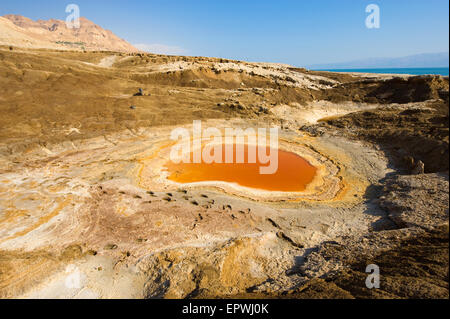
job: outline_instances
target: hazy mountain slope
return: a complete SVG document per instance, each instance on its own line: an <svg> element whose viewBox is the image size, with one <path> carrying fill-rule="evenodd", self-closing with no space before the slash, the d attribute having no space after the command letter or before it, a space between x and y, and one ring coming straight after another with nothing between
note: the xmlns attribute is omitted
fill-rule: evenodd
<svg viewBox="0 0 450 319"><path fill-rule="evenodd" d="M0 22L0 44L40 48L66 48L75 49L98 50L129 52L139 51L124 40L118 37L109 30L105 30L99 26L85 18L80 18L81 25L79 29L68 29L64 21L52 19L46 21L42 20L34 21L28 18L17 15L5 15Z"/></svg>
<svg viewBox="0 0 450 319"><path fill-rule="evenodd" d="M449 67L449 52L444 52L442 53L430 53L413 55L404 57L392 58L373 58L337 63L318 64L309 66L312 69L331 69L354 68L415 68L428 67L426 68L435 67Z"/></svg>
<svg viewBox="0 0 450 319"><path fill-rule="evenodd" d="M25 30L16 25L12 22L6 18L0 17L0 45L12 45L21 47L34 48L60 48L60 46L47 40L43 39L39 39L39 37L35 35L27 33Z"/></svg>

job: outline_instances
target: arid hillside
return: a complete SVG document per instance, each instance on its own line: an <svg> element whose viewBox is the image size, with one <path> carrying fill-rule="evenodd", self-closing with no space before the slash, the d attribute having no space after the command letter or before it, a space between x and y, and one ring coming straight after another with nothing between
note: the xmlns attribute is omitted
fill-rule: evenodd
<svg viewBox="0 0 450 319"><path fill-rule="evenodd" d="M31 49L0 45L0 252L0 297L46 298L51 297L82 298L232 298L448 298L448 171L449 145L448 77L432 76L349 74L310 71L279 64L257 63L211 58L97 51ZM193 120L201 120L204 126L218 129L280 126L280 148L305 158L319 172L304 192L270 192L217 183L203 184L182 184L168 181L165 167L172 141L169 134L176 127L191 128ZM379 264L383 275L380 289L368 290L365 285L365 267L369 264ZM75 287L65 285L67 277L79 274L80 284ZM11 30L19 27L8 20Z"/></svg>
<svg viewBox="0 0 450 319"><path fill-rule="evenodd" d="M214 58L200 58L136 53L132 54L100 52L64 52L3 47L0 53L0 105L2 109L0 140L14 139L23 143L47 143L95 137L110 132L159 125L172 125L192 123L193 119L224 119L238 117L271 121L276 121L287 126L314 123L319 119L383 105L396 104L400 106L448 98L448 78L428 76L351 75L309 71L276 64L252 63ZM144 96L134 96L140 87L145 92ZM78 128L77 133L65 134L67 129ZM444 106L440 112L446 112Z"/></svg>
<svg viewBox="0 0 450 319"><path fill-rule="evenodd" d="M124 52L137 52L138 50L124 40L119 38L109 30L105 30L99 26L85 18L80 18L80 28L74 29L67 28L65 21L51 19L47 21L43 20L34 21L28 18L18 15L6 15L0 18L0 44L32 48L46 48L80 50L98 50Z"/></svg>

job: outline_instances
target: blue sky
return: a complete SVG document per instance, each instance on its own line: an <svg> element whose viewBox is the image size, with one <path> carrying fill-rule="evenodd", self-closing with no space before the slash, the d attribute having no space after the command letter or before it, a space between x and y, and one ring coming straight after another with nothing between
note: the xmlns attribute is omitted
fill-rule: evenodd
<svg viewBox="0 0 450 319"><path fill-rule="evenodd" d="M113 0L74 0L70 1L54 0L0 0L0 15L13 13L23 15L33 19L66 19L65 6L70 3L78 4L81 10L80 14L134 44L143 44L160 52L200 56L215 56L243 60L287 63L298 66L334 62L341 62L374 57L398 57L422 53L449 52L449 0L290 0L225 0L168 0L164 1L142 0L117 1ZM366 29L366 6L372 3L379 5L381 12L381 29Z"/></svg>

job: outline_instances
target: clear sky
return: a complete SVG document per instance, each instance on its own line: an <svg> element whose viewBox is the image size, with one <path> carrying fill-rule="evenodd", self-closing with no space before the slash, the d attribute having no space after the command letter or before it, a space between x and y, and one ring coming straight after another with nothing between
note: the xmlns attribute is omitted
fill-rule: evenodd
<svg viewBox="0 0 450 319"><path fill-rule="evenodd" d="M0 0L0 15L19 14L34 19L66 19L65 7L71 3L78 4L83 16L134 44L144 44L150 49L167 53L201 56L213 56L243 60L287 63L298 66L332 62L341 62L374 57L398 57L422 53L449 52L449 0L271 0L159 0L71 0ZM377 4L381 11L380 29L367 29L365 23L367 15L364 8L371 3Z"/></svg>

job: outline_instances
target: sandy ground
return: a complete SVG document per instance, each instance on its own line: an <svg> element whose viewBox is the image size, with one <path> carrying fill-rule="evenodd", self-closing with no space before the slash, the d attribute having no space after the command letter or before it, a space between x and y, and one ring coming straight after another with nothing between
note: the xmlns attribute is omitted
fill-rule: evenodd
<svg viewBox="0 0 450 319"><path fill-rule="evenodd" d="M160 55L65 52L3 48L0 52L0 108L2 112L0 138L0 297L7 298L148 298L258 297L369 298L396 297L440 298L448 295L448 280L441 270L449 265L441 245L448 238L448 166L430 158L448 156L448 78L372 76L311 72L284 65L252 63L208 58L170 57ZM222 129L226 127L281 127L282 148L303 156L320 168L320 173L306 193L275 194L220 184L178 185L165 180L161 168L171 144L170 131L179 126L189 128L193 120L202 120L204 125ZM399 248L412 237L417 249L434 241L429 257L439 259L440 268L431 273L417 273L424 289L400 281L406 276L386 260L379 260L392 275L379 294L365 293L362 266L367 260L388 253L395 258L407 253ZM425 163L425 174L411 175L411 168L420 160ZM419 137L433 148L427 149L411 142ZM418 260L418 268L434 263ZM401 269L407 269L409 260L404 262ZM135 96L140 87L144 96Z"/></svg>

